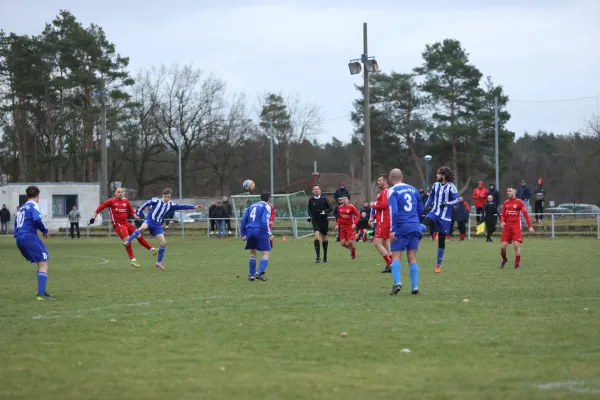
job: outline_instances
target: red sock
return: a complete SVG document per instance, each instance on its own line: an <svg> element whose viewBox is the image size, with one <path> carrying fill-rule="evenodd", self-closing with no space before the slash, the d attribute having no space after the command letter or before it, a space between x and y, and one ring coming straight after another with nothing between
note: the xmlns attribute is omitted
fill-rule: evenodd
<svg viewBox="0 0 600 400"><path fill-rule="evenodd" d="M128 255L130 259L131 259L135 258L132 249L131 243L129 243L125 248Z"/></svg>
<svg viewBox="0 0 600 400"><path fill-rule="evenodd" d="M465 234L460 234L460 239L464 239L465 238Z"/></svg>
<svg viewBox="0 0 600 400"><path fill-rule="evenodd" d="M503 261L506 261L507 259L506 255L506 251L505 249L501 249L501 254Z"/></svg>
<svg viewBox="0 0 600 400"><path fill-rule="evenodd" d="M385 260L386 264L387 265L385 266L393 264L392 263L392 259L391 255L387 254L382 258Z"/></svg>
<svg viewBox="0 0 600 400"><path fill-rule="evenodd" d="M352 257L356 257L356 248L351 248L351 253Z"/></svg>
<svg viewBox="0 0 600 400"><path fill-rule="evenodd" d="M522 256L518 255L516 257L515 265L519 266L520 265L520 261L521 257Z"/></svg>
<svg viewBox="0 0 600 400"><path fill-rule="evenodd" d="M143 236L138 236L138 238L137 239L140 244L147 249L150 250L152 247L146 240Z"/></svg>

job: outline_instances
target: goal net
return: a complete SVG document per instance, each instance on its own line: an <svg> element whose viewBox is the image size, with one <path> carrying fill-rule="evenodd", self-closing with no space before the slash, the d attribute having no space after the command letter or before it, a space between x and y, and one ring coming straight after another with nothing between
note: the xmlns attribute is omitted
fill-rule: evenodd
<svg viewBox="0 0 600 400"><path fill-rule="evenodd" d="M275 207L275 219L273 225L273 234L280 236L289 235L298 238L312 233L312 228L307 222L307 215L308 197L304 191L292 193L272 195L270 202ZM236 237L240 236L241 220L247 208L255 202L260 201L260 194L240 194L230 196L233 208L233 214L232 216L235 220Z"/></svg>

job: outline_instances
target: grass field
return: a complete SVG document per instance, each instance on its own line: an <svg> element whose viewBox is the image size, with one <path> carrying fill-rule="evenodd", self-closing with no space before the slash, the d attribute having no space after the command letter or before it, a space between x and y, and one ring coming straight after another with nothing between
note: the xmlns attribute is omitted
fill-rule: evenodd
<svg viewBox="0 0 600 400"><path fill-rule="evenodd" d="M328 264L315 264L311 239L277 241L266 282L247 282L247 255L240 240L170 240L163 272L154 268L154 259L135 243L142 270L131 269L119 240L50 238L47 243L50 254L49 289L58 299L54 302L35 302L35 268L22 259L11 238L0 238L0 399L312 399L591 399L600 396L600 241L593 239L525 239L521 271L515 271L510 263L504 271L498 269L498 243L449 241L443 274L434 274L435 244L424 240L419 256L421 296L412 296L406 288L395 298L386 294L392 285L390 274L379 274L382 262L370 244L359 243L357 261L350 260L347 251L332 242ZM403 261L403 284L410 289L407 264Z"/></svg>

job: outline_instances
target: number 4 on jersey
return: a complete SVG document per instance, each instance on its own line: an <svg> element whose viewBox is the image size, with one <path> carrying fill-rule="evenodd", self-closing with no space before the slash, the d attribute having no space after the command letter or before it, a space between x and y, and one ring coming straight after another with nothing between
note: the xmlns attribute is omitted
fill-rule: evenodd
<svg viewBox="0 0 600 400"><path fill-rule="evenodd" d="M255 220L256 216L256 207L252 207L251 211L249 215L249 216L252 220L253 221Z"/></svg>

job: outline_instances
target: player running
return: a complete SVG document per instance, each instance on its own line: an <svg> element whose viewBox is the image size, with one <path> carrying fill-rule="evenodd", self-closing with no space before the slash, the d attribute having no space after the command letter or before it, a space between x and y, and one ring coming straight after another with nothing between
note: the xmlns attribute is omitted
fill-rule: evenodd
<svg viewBox="0 0 600 400"><path fill-rule="evenodd" d="M124 190L121 188L117 188L114 193L114 197L107 200L98 206L93 216L90 220L88 225L94 224L95 220L101 211L108 208L113 228L121 240L124 240L136 230L135 226L128 221L129 215L132 215L136 220L140 220L138 216L135 212L128 199L124 197ZM130 259L130 265L136 268L140 268L140 265L137 261L134 255L131 244L128 244L125 249ZM153 247L140 235L137 239L141 245L150 251L153 256L157 256L158 250Z"/></svg>
<svg viewBox="0 0 600 400"><path fill-rule="evenodd" d="M249 272L248 281L260 280L267 281L265 271L268 265L270 252L272 246L272 242L270 243L272 236L270 225L271 221L271 207L268 202L270 198L270 193L265 192L260 195L260 201L254 203L247 209L241 221L241 230L242 240L246 241L245 249L250 250L249 265ZM256 269L256 253L258 249L262 255L258 271Z"/></svg>
<svg viewBox="0 0 600 400"><path fill-rule="evenodd" d="M392 257L391 271L394 285L388 294L395 295L402 289L401 278L401 260L402 252L406 251L409 266L409 270L412 289L411 293L415 296L419 294L418 282L419 278L419 269L417 263L416 255L422 235L422 226L420 222L420 216L425 212L420 194L416 188L402 182L403 176L400 169L393 169L390 173L389 177L393 186L388 190L388 201L390 212L391 233L390 233Z"/></svg>
<svg viewBox="0 0 600 400"><path fill-rule="evenodd" d="M352 259L356 259L355 234L356 223L360 218L360 214L354 205L350 204L347 195L342 195L339 199L343 202L338 208L338 218L335 229L337 232L339 229L340 243L343 247L350 249Z"/></svg>
<svg viewBox="0 0 600 400"><path fill-rule="evenodd" d="M391 271L392 258L390 248L390 213L388 205L388 177L385 175L380 175L377 180L377 184L381 190L375 202L371 202L371 209L375 211L375 215L372 217L375 222L374 245L377 250L383 258L386 264L386 268L381 271L383 273L390 273Z"/></svg>
<svg viewBox="0 0 600 400"><path fill-rule="evenodd" d="M162 224L166 214L171 210L178 211L176 210L195 209L202 208L202 205L189 205L172 203L171 199L173 192L170 188L163 189L163 198L154 197L144 202L137 210L138 215L148 206L152 206L152 210L148 214L141 226L133 232L123 244L126 248L135 239L142 235L142 232L149 228L151 236L155 236L159 241L160 246L158 252L158 258L155 266L163 271L165 267L162 262L166 248L166 241Z"/></svg>
<svg viewBox="0 0 600 400"><path fill-rule="evenodd" d="M448 166L441 166L437 172L437 181L433 186L424 208L432 207L430 211L423 221L423 224L431 229L433 226L433 231L438 233L438 247L437 264L435 270L436 273L440 273L443 258L445 250L445 245L446 235L449 235L453 212L453 206L459 203L459 198L456 186L452 183L454 179L454 173Z"/></svg>
<svg viewBox="0 0 600 400"><path fill-rule="evenodd" d="M501 212L501 227L503 228L501 238L501 251L502 261L500 265L501 270L506 265L507 261L506 251L508 244L513 243L515 254L515 270L519 270L520 266L520 245L523 241L522 230L522 215L525 219L530 233L536 233L533 227L525 205L522 200L516 198L516 186L510 185L507 190L507 199L503 204Z"/></svg>
<svg viewBox="0 0 600 400"><path fill-rule="evenodd" d="M309 199L308 206L308 222L311 222L314 234L314 246L316 254L315 262L318 263L321 261L320 254L320 247L319 242L320 240L323 248L323 262L327 263L328 237L328 231L329 227L328 216L332 211L332 207L327 197L321 195L321 190L319 185L313 185L313 197Z"/></svg>
<svg viewBox="0 0 600 400"><path fill-rule="evenodd" d="M14 236L16 239L16 244L24 258L31 263L36 263L38 267L37 277L38 287L35 299L42 301L48 300L55 300L55 297L50 293L46 291L49 254L43 242L38 236L37 231L41 231L44 237L48 239L48 230L43 221L38 205L40 197L40 191L38 187L34 186L30 186L25 190L28 200L23 206L18 209L14 224Z"/></svg>

